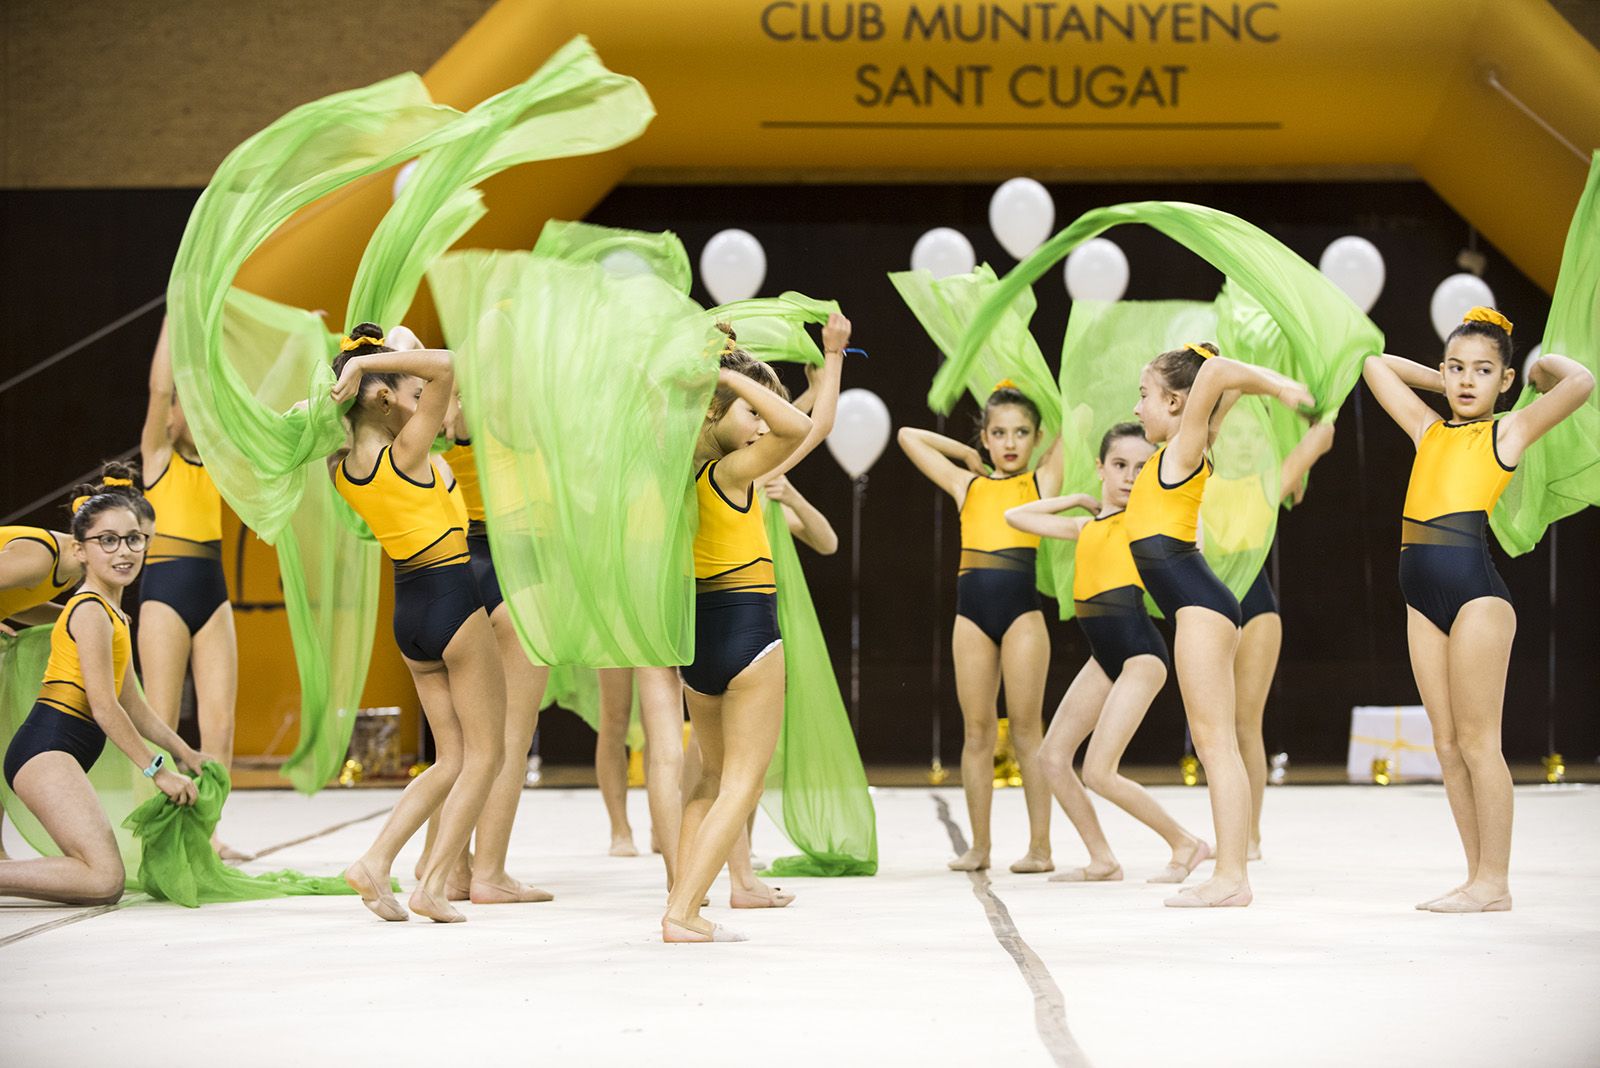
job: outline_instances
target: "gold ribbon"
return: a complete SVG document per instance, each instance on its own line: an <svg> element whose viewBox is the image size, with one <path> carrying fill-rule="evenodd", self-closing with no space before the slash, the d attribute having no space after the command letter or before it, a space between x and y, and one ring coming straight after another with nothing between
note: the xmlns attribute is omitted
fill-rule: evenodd
<svg viewBox="0 0 1600 1068"><path fill-rule="evenodd" d="M1200 356L1203 360L1209 359L1215 354L1198 343L1190 342L1185 342L1185 348Z"/></svg>
<svg viewBox="0 0 1600 1068"><path fill-rule="evenodd" d="M366 345L383 347L387 344L384 338L373 338L365 336L358 338L345 337L340 340L340 352L348 352Z"/></svg>

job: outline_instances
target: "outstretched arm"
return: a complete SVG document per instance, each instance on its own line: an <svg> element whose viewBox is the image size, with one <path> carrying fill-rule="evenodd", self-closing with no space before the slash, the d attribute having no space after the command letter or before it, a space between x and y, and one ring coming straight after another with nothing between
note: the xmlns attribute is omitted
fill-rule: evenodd
<svg viewBox="0 0 1600 1068"><path fill-rule="evenodd" d="M1230 390L1242 395L1268 395L1293 408L1314 404L1314 398L1303 384L1260 367L1219 356L1206 360L1196 376L1177 431L1163 458L1170 455L1176 467L1167 473L1171 475L1196 469L1213 438L1213 414Z"/></svg>
<svg viewBox="0 0 1600 1068"><path fill-rule="evenodd" d="M168 326L164 316L152 360L148 380L149 389L146 415L141 434L141 472L146 481L164 470L171 457L172 445L168 430L169 415L175 393L175 384L172 370Z"/></svg>
<svg viewBox="0 0 1600 1068"><path fill-rule="evenodd" d="M966 492L974 477L988 477L979 452L975 448L940 434L920 428L902 426L897 435L899 445L920 472L955 499L959 506L964 500Z"/></svg>
<svg viewBox="0 0 1600 1068"><path fill-rule="evenodd" d="M1578 410L1588 399L1595 387L1595 377L1587 368L1565 356L1550 354L1541 357L1531 368L1530 385L1542 395L1526 407L1513 412L1503 419L1497 434L1497 449L1503 462L1516 466L1527 448L1560 422Z"/></svg>
<svg viewBox="0 0 1600 1068"><path fill-rule="evenodd" d="M1082 516L1069 517L1058 514L1075 508L1098 513L1101 503L1085 493L1063 496L1046 498L1008 509L1005 514L1006 523L1018 530L1041 537L1075 540L1090 519Z"/></svg>
<svg viewBox="0 0 1600 1068"><path fill-rule="evenodd" d="M824 365L816 380L809 385L806 394L811 407L807 410L796 406L796 410L809 415L812 428L798 447L764 477L769 478L784 474L808 455L831 433L835 419L842 378L843 351L850 337L851 325L848 319L836 312L831 314L823 329Z"/></svg>
<svg viewBox="0 0 1600 1068"><path fill-rule="evenodd" d="M1334 424L1330 421L1319 421L1310 427L1284 460L1281 469L1280 501L1287 499L1298 505L1305 494L1305 479L1313 465L1332 448L1334 437Z"/></svg>
<svg viewBox="0 0 1600 1068"><path fill-rule="evenodd" d="M1439 415L1416 395L1415 389L1443 393L1443 377L1441 372L1395 355L1385 354L1365 358L1362 377L1380 404L1396 423L1416 444L1429 426L1440 419Z"/></svg>
<svg viewBox="0 0 1600 1068"><path fill-rule="evenodd" d="M1036 484L1041 497L1050 497L1055 495L1061 487L1063 463L1062 437L1058 432L1035 471Z"/></svg>
<svg viewBox="0 0 1600 1068"><path fill-rule="evenodd" d="M838 549L838 536L826 517L782 476L766 483L764 489L767 498L783 509L787 525L794 536L822 555L833 555Z"/></svg>

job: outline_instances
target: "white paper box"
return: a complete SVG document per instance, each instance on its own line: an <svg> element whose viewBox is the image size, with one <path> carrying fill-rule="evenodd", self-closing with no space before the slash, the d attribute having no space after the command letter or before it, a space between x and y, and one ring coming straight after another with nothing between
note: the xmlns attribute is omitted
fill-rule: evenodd
<svg viewBox="0 0 1600 1068"><path fill-rule="evenodd" d="M1431 726L1423 706L1359 706L1353 707L1347 765L1350 782L1371 783L1373 760L1388 759L1390 781L1441 781L1442 774L1433 745Z"/></svg>

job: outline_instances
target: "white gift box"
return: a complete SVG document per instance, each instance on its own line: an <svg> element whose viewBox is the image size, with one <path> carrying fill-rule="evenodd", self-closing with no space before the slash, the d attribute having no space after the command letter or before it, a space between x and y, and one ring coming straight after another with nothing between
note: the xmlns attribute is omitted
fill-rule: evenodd
<svg viewBox="0 0 1600 1068"><path fill-rule="evenodd" d="M1441 781L1442 774L1433 745L1431 726L1423 706L1356 706L1352 712L1347 768L1348 776L1351 782L1372 783L1373 761L1386 758L1391 781Z"/></svg>

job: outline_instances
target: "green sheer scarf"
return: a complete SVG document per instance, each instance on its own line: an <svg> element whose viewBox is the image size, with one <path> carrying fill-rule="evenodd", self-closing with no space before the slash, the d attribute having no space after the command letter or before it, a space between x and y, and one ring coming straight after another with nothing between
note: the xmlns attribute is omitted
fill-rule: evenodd
<svg viewBox="0 0 1600 1068"><path fill-rule="evenodd" d="M875 874L878 865L875 814L860 756L783 507L766 501L764 517L777 583L777 608L786 672L783 728L765 781L761 805L803 854L772 860L767 873L779 876L846 876Z"/></svg>
<svg viewBox="0 0 1600 1068"><path fill-rule="evenodd" d="M1550 524L1589 506L1600 505L1600 390L1595 390L1582 407L1525 450L1518 469L1489 519L1502 548L1512 557L1532 550ZM1571 223L1542 344L1542 352L1567 356L1600 377L1600 154L1593 155L1588 179ZM1538 393L1525 385L1515 407L1520 408L1532 403Z"/></svg>

